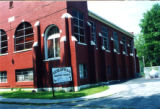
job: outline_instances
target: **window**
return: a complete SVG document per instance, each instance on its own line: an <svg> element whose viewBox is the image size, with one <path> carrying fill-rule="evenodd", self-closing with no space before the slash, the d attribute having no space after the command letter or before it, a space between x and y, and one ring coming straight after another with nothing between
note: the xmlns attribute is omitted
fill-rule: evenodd
<svg viewBox="0 0 160 109"><path fill-rule="evenodd" d="M130 38L129 42L130 48L130 53L133 53L133 42Z"/></svg>
<svg viewBox="0 0 160 109"><path fill-rule="evenodd" d="M16 81L18 82L29 81L33 81L33 70L31 69L25 69L21 70L16 70Z"/></svg>
<svg viewBox="0 0 160 109"><path fill-rule="evenodd" d="M0 29L0 55L3 54L7 53L8 51L8 43L7 36L4 30Z"/></svg>
<svg viewBox="0 0 160 109"><path fill-rule="evenodd" d="M9 3L9 9L13 8L13 0L11 0Z"/></svg>
<svg viewBox="0 0 160 109"><path fill-rule="evenodd" d="M54 58L55 59L59 59L60 57L60 40L59 42L60 38L60 35L58 27L55 25L51 25L46 29L45 34L45 38L44 42L45 44L44 43L45 49L45 59Z"/></svg>
<svg viewBox="0 0 160 109"><path fill-rule="evenodd" d="M17 28L15 34L15 39L14 37L15 45L15 51L17 51L27 49L32 48L33 42L34 42L33 29L30 23L26 22L24 22L20 24Z"/></svg>
<svg viewBox="0 0 160 109"><path fill-rule="evenodd" d="M114 49L117 51L115 52L119 52L119 45L117 32L113 32L113 37L114 45Z"/></svg>
<svg viewBox="0 0 160 109"><path fill-rule="evenodd" d="M0 73L0 83L6 83L7 81L7 72L5 71L1 72Z"/></svg>
<svg viewBox="0 0 160 109"><path fill-rule="evenodd" d="M106 27L102 26L101 28L102 36L103 39L102 40L103 42L102 43L103 47L107 50L109 50L109 40L108 31Z"/></svg>
<svg viewBox="0 0 160 109"><path fill-rule="evenodd" d="M84 22L84 17L83 13L80 12L76 10L74 10L72 11L73 19L73 26L74 30L73 28L74 32L74 36L77 38L78 42L83 43L85 43L85 37Z"/></svg>
<svg viewBox="0 0 160 109"><path fill-rule="evenodd" d="M96 26L95 22L91 21L90 20L91 26L91 40L96 44L97 44L96 35Z"/></svg>
<svg viewBox="0 0 160 109"><path fill-rule="evenodd" d="M88 78L87 77L87 66L84 64L79 64L79 69L80 79Z"/></svg>
<svg viewBox="0 0 160 109"><path fill-rule="evenodd" d="M127 46L126 41L126 37L122 37L122 41L123 45L121 46L123 46L123 50L126 54L127 52Z"/></svg>
<svg viewBox="0 0 160 109"><path fill-rule="evenodd" d="M107 66L107 74L110 74L111 72L111 70L110 66Z"/></svg>

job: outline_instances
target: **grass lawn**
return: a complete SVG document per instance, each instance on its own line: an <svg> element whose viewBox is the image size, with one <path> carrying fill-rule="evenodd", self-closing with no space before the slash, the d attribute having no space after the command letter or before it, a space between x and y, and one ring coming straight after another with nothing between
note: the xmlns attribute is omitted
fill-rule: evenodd
<svg viewBox="0 0 160 109"><path fill-rule="evenodd" d="M96 86L98 87L86 88L88 89L83 89L77 92L65 92L59 91L61 92L55 92L55 97L53 98L52 93L53 92L46 92L48 91L42 92L38 92L34 93L30 91L14 91L0 92L0 96L2 96L6 98L27 98L38 99L60 99L71 98L80 97L93 94L104 91L110 88L107 86Z"/></svg>

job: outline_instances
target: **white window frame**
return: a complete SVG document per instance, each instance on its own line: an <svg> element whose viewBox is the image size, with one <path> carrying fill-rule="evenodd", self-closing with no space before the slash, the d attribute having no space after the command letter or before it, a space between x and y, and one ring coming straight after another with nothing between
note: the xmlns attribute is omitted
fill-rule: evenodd
<svg viewBox="0 0 160 109"><path fill-rule="evenodd" d="M33 81L33 69L20 69L22 70L17 70L15 74L16 74L16 82L28 82ZM32 78L30 81L29 77L32 76L31 78ZM28 72L27 73L27 74L24 73ZM28 79L25 78L28 77ZM22 80L20 80L21 77ZM31 76L30 74L31 72Z"/></svg>
<svg viewBox="0 0 160 109"><path fill-rule="evenodd" d="M0 51L0 55L7 54L8 52L8 39L6 32L4 30L0 29ZM2 44L1 43L3 42L7 42L7 46L2 47ZM7 51L7 52L3 53L2 54L2 49L5 49L6 47ZM7 39L2 41L2 37L7 37L5 38ZM2 32L6 33L2 35Z"/></svg>
<svg viewBox="0 0 160 109"><path fill-rule="evenodd" d="M72 18L73 22L73 31L75 27L77 27L78 31L77 34L74 30L73 32L75 37L77 38L77 39L80 44L83 43L85 44L86 43L85 32L84 20L84 14L79 11L75 9L72 11L76 11L78 15L78 17L73 15L73 20ZM77 26L74 22L74 19L76 19L78 23L78 24ZM81 34L80 32L80 29L82 29L84 33L85 34ZM82 14L83 15L83 19L80 19L80 14ZM81 42L81 37L85 38L84 39L84 42ZM83 26L80 26L80 21L83 22ZM79 37L76 37L77 35Z"/></svg>
<svg viewBox="0 0 160 109"><path fill-rule="evenodd" d="M79 64L79 75L80 79L83 79L87 78L88 74L87 73L87 65L85 64ZM85 69L85 67L86 67L86 68Z"/></svg>
<svg viewBox="0 0 160 109"><path fill-rule="evenodd" d="M123 36L122 39L123 51L124 53L122 54L127 54L127 41L125 36Z"/></svg>
<svg viewBox="0 0 160 109"><path fill-rule="evenodd" d="M133 52L133 40L131 39L129 39L129 43L130 47L129 45L130 49L130 54L134 53Z"/></svg>
<svg viewBox="0 0 160 109"><path fill-rule="evenodd" d="M15 34L14 40L14 49L15 53L16 51L20 51L28 49L31 49L33 47L28 48L27 49L25 45L28 43L32 43L33 46L34 40L34 35L32 25L28 22L22 22L21 24L20 23L16 29L15 33L16 35L16 32L21 31L23 31L24 35L20 36L16 36ZM33 35L33 40L29 41L25 41L25 38L30 35ZM17 44L16 39L21 38L23 37L24 43L18 43ZM24 47L24 49L18 50L16 50L16 46L19 45L23 45ZM28 34L26 34L26 30L28 29L32 29L32 33ZM25 25L27 23L31 26L26 28ZM23 26L23 28L18 29L20 25L24 25Z"/></svg>
<svg viewBox="0 0 160 109"><path fill-rule="evenodd" d="M109 37L108 31L106 27L104 26L101 27L101 32L102 36L100 37L104 38L102 40L102 44L105 49L106 50L110 50ZM103 29L104 27L105 31ZM106 46L105 44L106 42Z"/></svg>
<svg viewBox="0 0 160 109"><path fill-rule="evenodd" d="M45 36L44 36L44 52L45 52L45 61L50 61L50 60L59 60L60 59L60 56L59 57L56 57L56 52L55 52L55 39L60 38L60 32L52 35L48 36L48 32L49 32L49 30L54 26L56 26L56 25L52 25L48 27L45 33ZM53 44L54 44L53 47L54 47L54 57L51 58L48 58L48 40L53 40ZM59 46L61 46L59 45ZM58 28L58 27L57 27ZM60 44L60 43L59 43ZM59 48L60 49L60 48ZM59 52L60 52L60 51Z"/></svg>
<svg viewBox="0 0 160 109"><path fill-rule="evenodd" d="M91 25L91 39L95 44L96 46L97 44L96 31L96 23L93 21L89 21Z"/></svg>
<svg viewBox="0 0 160 109"><path fill-rule="evenodd" d="M2 71L1 73L0 71L0 83L7 83L7 72L6 71ZM6 82L3 82L4 81Z"/></svg>
<svg viewBox="0 0 160 109"><path fill-rule="evenodd" d="M114 31L113 34L113 38L114 46L114 50L115 48L118 54L120 51L119 45L119 41L117 32Z"/></svg>

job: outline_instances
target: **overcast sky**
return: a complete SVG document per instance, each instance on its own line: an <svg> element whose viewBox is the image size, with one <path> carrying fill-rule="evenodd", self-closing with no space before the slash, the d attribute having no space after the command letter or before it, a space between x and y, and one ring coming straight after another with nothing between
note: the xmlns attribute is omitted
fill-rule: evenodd
<svg viewBox="0 0 160 109"><path fill-rule="evenodd" d="M160 4L160 1L88 1L88 9L93 12L102 17L113 23L129 32L134 32L135 35L141 32L139 31L141 30L139 26L140 21L143 17L143 13L152 8L153 4L157 3Z"/></svg>

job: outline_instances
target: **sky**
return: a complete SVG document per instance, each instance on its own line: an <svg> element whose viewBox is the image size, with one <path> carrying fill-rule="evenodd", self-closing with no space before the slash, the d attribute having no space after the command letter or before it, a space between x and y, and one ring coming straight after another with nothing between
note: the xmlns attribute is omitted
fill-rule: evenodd
<svg viewBox="0 0 160 109"><path fill-rule="evenodd" d="M135 35L139 34L141 29L140 30L140 26L139 28L140 21L143 17L143 13L144 13L151 9L153 5L157 3L160 4L160 1L88 1L88 9L98 15L102 17L116 25L129 32L134 32L134 36Z"/></svg>

